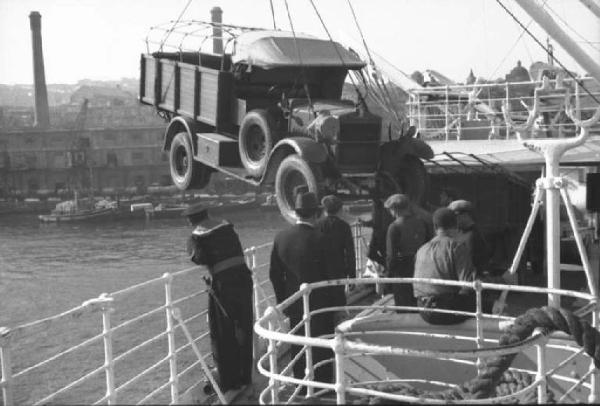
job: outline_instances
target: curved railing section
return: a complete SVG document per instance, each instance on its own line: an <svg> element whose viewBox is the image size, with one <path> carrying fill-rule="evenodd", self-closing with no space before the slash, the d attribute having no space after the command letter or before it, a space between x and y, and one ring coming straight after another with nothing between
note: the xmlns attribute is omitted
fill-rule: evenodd
<svg viewBox="0 0 600 406"><path fill-rule="evenodd" d="M476 292L476 311L472 313L439 309L426 309L433 312L471 316L475 321L474 337L459 336L450 332L446 334L437 334L437 337L473 341L473 348L468 350L424 350L401 346L377 345L356 341L357 335L363 338L368 334L394 334L399 336L420 335L431 338L431 333L400 328L389 331L372 331L361 329L358 333L344 328L344 323L337 327L334 335L319 337L301 336L293 334L302 326L306 325L315 314L343 310L355 312L364 311L416 311L423 310L416 307L381 304L359 306L332 307L309 312L309 296L313 290L335 285L348 284L346 280L329 281L302 285L300 290L278 305L269 307L265 313L255 324L255 333L268 340L268 350L258 361L258 370L269 379L269 385L262 392L259 399L262 404L291 403L298 400L301 386L307 386L307 397L334 395L338 405L350 401L349 396L359 397L372 396L389 401L444 403L441 399L422 395L396 393L364 387L398 382L405 383L428 383L444 388L453 388L455 384L430 380L425 376L420 379L379 380L356 382L346 376L348 360L365 355L412 357L446 359L459 363L470 363L476 371L480 371L487 358L501 355L518 353L531 348L537 348L536 368L518 370L534 377L529 384L512 394L482 399L461 399L460 402L485 404L511 400L532 394L539 403L546 403L547 384L551 379L572 385L557 401L576 401L572 391L587 390L589 394L587 401L598 402L597 371L591 358L589 361L589 371L583 376L574 378L572 369L562 373L577 356L585 356L584 351L567 344L559 345L549 342L549 337L539 332L517 344L505 347L499 346L497 338L484 336L483 319L512 322L515 318L482 313L482 291L487 290L503 291L507 289L507 285L476 281L472 283L452 281L411 278L383 278L376 282L389 284L418 282L470 288ZM585 300L589 304L581 308L579 314L592 314L593 327L597 328L598 305L594 295L585 293L563 290L521 286L508 286L509 291L518 292L557 295ZM276 327L286 308L297 302L303 303L304 316L299 325L287 333L279 331ZM314 370L326 363L334 363L335 383L314 382ZM329 348L335 353L334 358L312 365L311 353L314 347ZM545 353L549 349L560 349L568 353L560 363L552 368L546 367ZM283 343L300 345L303 349L287 365L280 365L281 354L286 348ZM294 378L291 374L291 368L302 357L306 357L306 370L303 379ZM351 282L357 285L370 285L376 283L373 279L356 279ZM290 387L290 391L282 390L286 385ZM495 344L491 349L489 343Z"/></svg>

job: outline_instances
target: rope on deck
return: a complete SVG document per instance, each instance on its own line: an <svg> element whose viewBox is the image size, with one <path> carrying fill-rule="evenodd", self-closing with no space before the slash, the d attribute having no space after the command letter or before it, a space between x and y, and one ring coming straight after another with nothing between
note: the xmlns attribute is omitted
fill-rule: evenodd
<svg viewBox="0 0 600 406"><path fill-rule="evenodd" d="M536 328L541 330L542 334L547 335L554 331L561 331L573 337L576 342L593 359L596 369L600 364L600 332L594 329L588 321L580 319L568 310L551 307L531 308L524 314L515 319L514 323L503 333L499 340L500 346L509 346L517 344L531 336ZM451 401L457 401L469 399L482 399L497 396L506 395L531 384L532 380L528 374L515 371L507 371L518 353L513 353L490 359L486 363L486 367L479 376L455 388L437 392L429 391L422 391L405 384L390 391L386 391L418 397ZM389 403L389 400L379 398L369 397L366 403L375 404L380 402ZM554 394L548 389L548 403L554 399ZM379 386L378 390L384 389Z"/></svg>

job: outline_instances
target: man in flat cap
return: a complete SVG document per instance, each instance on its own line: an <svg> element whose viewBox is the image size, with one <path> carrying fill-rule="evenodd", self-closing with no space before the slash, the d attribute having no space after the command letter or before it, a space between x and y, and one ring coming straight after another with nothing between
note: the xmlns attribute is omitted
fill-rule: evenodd
<svg viewBox="0 0 600 406"><path fill-rule="evenodd" d="M472 202L465 200L455 200L447 206L457 215L458 231L457 239L465 242L469 250L473 264L475 267L477 277L481 279L490 259L488 245L482 235L472 217L473 207Z"/></svg>
<svg viewBox="0 0 600 406"><path fill-rule="evenodd" d="M349 278L356 278L356 267L354 246L354 242L350 225L338 216L343 206L341 199L334 195L327 195L320 201L325 210L325 216L317 221L315 225L328 239L330 246L330 261L332 268L333 275L335 279ZM339 286L331 288L331 293L335 298L334 302L336 306L346 306L346 300L345 290L343 286Z"/></svg>
<svg viewBox="0 0 600 406"><path fill-rule="evenodd" d="M203 277L209 289L209 322L212 351L218 369L220 389L224 392L250 384L252 376L253 310L252 298L253 288L251 273L246 264L241 244L232 224L224 220L211 219L208 215L208 211L200 203L191 206L183 212L194 229L188 241L188 251L191 261L207 267L211 277Z"/></svg>
<svg viewBox="0 0 600 406"><path fill-rule="evenodd" d="M401 194L395 194L386 199L385 206L395 219L390 225L387 231L386 242L386 266L389 277L413 277L415 253L431 237L427 223L421 217L416 215L412 209L408 196ZM393 284L394 300L396 306L414 306L416 302L413 295L412 284L408 283Z"/></svg>
<svg viewBox="0 0 600 406"><path fill-rule="evenodd" d="M280 303L299 290L301 284L317 282L334 278L329 263L329 245L325 236L314 225L320 215L321 207L315 194L311 192L301 192L296 195L295 209L297 220L296 224L278 233L275 238L272 249L269 275L274 289L277 302ZM310 325L311 335L317 337L326 334L333 334L334 330L333 312L324 312L312 316ZM310 296L310 311L316 310L335 305L326 288L314 289ZM302 300L298 300L284 311L290 320L290 328L296 326L302 319L303 315ZM329 383L333 381L333 371L332 364L328 363L315 369L315 380ZM313 347L313 364L333 357L333 352L328 349ZM293 369L294 377L304 379L305 360L302 356L294 365ZM300 351L301 346L294 345L290 347L292 359ZM299 335L304 335L304 327L295 332Z"/></svg>

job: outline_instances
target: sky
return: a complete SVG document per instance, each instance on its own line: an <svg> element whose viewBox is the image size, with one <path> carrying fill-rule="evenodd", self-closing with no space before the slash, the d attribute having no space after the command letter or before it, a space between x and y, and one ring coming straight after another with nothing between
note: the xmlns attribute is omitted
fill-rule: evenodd
<svg viewBox="0 0 600 406"><path fill-rule="evenodd" d="M82 79L108 80L139 76L139 56L146 50L144 40L150 27L175 20L190 2L183 19L209 20L211 7L218 6L223 8L223 23L270 28L274 25L269 0L0 0L0 84L32 84L31 36L28 15L32 10L40 11L42 18L43 48L47 83L74 83ZM464 81L471 68L477 76L488 78L503 77L520 59L527 68L535 60L546 60L544 51L525 35L517 42L523 31L494 0L350 0L367 43L371 49L408 74L416 70L434 69L457 81ZM544 0L558 16L557 20L567 21L577 32L572 34L579 40L596 41L594 45L581 44L587 49L600 54L600 20L588 12L579 0ZM346 0L313 0L334 39L344 44L361 39ZM309 0L287 0L295 30L328 38ZM272 0L275 10L275 23L284 30L290 27L284 0ZM501 0L527 25L531 20L513 0ZM555 43L557 57L573 70L582 71L566 53ZM534 22L529 27L545 43L546 35Z"/></svg>

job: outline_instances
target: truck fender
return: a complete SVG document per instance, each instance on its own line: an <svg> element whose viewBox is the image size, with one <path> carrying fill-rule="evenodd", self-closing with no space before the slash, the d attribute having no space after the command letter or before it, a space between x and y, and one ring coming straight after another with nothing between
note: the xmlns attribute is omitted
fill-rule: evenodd
<svg viewBox="0 0 600 406"><path fill-rule="evenodd" d="M164 141L163 150L166 151L170 150L171 143L176 134L182 132L186 132L190 138L191 143L193 150L195 156L197 152L196 134L196 130L194 121L185 117L177 116L172 119L167 127L165 134Z"/></svg>
<svg viewBox="0 0 600 406"><path fill-rule="evenodd" d="M310 163L319 164L325 162L328 157L328 152L325 145L307 137L289 137L281 140L276 144L270 153L266 169L259 184L270 184L274 182L277 170L282 160L290 154L297 154Z"/></svg>

